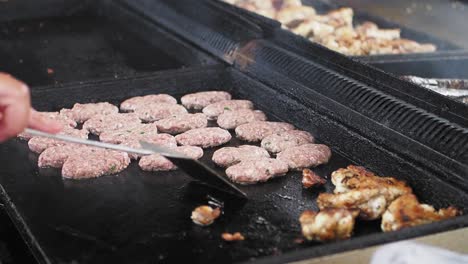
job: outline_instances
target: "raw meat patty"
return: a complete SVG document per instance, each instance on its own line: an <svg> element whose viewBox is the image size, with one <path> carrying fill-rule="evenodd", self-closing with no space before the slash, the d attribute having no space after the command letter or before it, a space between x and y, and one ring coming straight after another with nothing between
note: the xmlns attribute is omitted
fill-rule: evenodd
<svg viewBox="0 0 468 264"><path fill-rule="evenodd" d="M288 123L280 122L259 121L255 121L249 123L238 126L235 130L236 134L239 139L251 142L257 142L262 140L266 137L274 133L278 133L286 131L293 130L294 126Z"/></svg>
<svg viewBox="0 0 468 264"><path fill-rule="evenodd" d="M270 158L269 153L265 149L255 146L247 145L243 145L238 147L225 147L218 150L213 153L212 160L219 166L224 167L228 167L236 164L242 161L248 160L252 160L264 158Z"/></svg>
<svg viewBox="0 0 468 264"><path fill-rule="evenodd" d="M60 146L56 146L48 148L41 153L38 159L38 166L41 168L61 168L65 162L70 156L77 155L82 155L90 148L82 145L70 144Z"/></svg>
<svg viewBox="0 0 468 264"><path fill-rule="evenodd" d="M177 143L175 139L172 135L166 134L155 134L157 135L153 135L144 137L137 139L131 139L127 141L120 143L123 145L134 148L141 148L141 146L138 140L142 140L155 145L160 145L158 146L169 148L173 148L177 147ZM141 156L140 155L129 153L130 158L133 159L137 159Z"/></svg>
<svg viewBox="0 0 468 264"><path fill-rule="evenodd" d="M313 136L309 133L305 131L292 130L276 133L275 133L264 138L261 143L262 148L266 149L271 153L278 153L286 149L291 147L298 146L314 142Z"/></svg>
<svg viewBox="0 0 468 264"><path fill-rule="evenodd" d="M226 111L232 111L242 109L253 109L253 104L251 101L245 100L223 100L225 101L220 101L209 105L204 108L203 107L203 112L207 117L210 120L216 120L218 116L225 112Z"/></svg>
<svg viewBox="0 0 468 264"><path fill-rule="evenodd" d="M48 119L53 120L61 124L64 128L69 127L73 128L77 126L77 124L75 121L64 115L59 114L59 112L38 112L39 116L40 116L44 119ZM28 140L33 137L32 136L24 132L17 136L24 140Z"/></svg>
<svg viewBox="0 0 468 264"><path fill-rule="evenodd" d="M290 169L299 170L306 168L313 167L317 166L321 164L327 163L331 156L331 150L326 145L318 144L307 144L303 145L289 148L281 152L277 155L277 159L283 161L287 163Z"/></svg>
<svg viewBox="0 0 468 264"><path fill-rule="evenodd" d="M64 178L77 179L84 179L100 177L101 176L115 174L120 172L127 168L130 163L130 159L127 153L95 148L89 148L78 155L69 156L63 165L62 170L62 175Z"/></svg>
<svg viewBox="0 0 468 264"><path fill-rule="evenodd" d="M31 151L35 152L36 153L40 153L44 151L46 149L50 147L57 146L61 146L69 144L63 141L42 137L34 137L29 140L28 145ZM84 139L88 139L88 131L83 129L84 130L80 130L71 128L67 128L58 134L68 135Z"/></svg>
<svg viewBox="0 0 468 264"><path fill-rule="evenodd" d="M264 182L268 180L273 177L284 175L288 172L288 165L284 162L279 160L268 158L263 158L263 159L243 161L233 166L229 167L226 171L227 176L233 181L237 183L244 184L252 184L260 182Z"/></svg>
<svg viewBox="0 0 468 264"><path fill-rule="evenodd" d="M163 119L180 115L188 113L187 111L183 106L175 104L165 103L153 103L144 106L146 107L138 108L134 111L139 117L142 120L146 122L152 122Z"/></svg>
<svg viewBox="0 0 468 264"><path fill-rule="evenodd" d="M132 140L143 140L144 138L151 137L158 134L157 125L151 122L150 124L139 124L131 127L123 128L118 130L102 132L99 137L100 141L115 144L120 144L120 143Z"/></svg>
<svg viewBox="0 0 468 264"><path fill-rule="evenodd" d="M158 154L152 154L154 155L145 156L140 159L139 164L140 168L145 171L168 171L177 169L177 167L170 161L164 157ZM174 149L174 150L183 154L193 159L198 159L203 156L203 152L202 148L193 146L181 146Z"/></svg>
<svg viewBox="0 0 468 264"><path fill-rule="evenodd" d="M79 123L83 123L94 116L100 114L105 114L103 115L118 113L118 108L110 103L104 102L94 103L82 104L76 103L72 109L61 109L60 114L64 115Z"/></svg>
<svg viewBox="0 0 468 264"><path fill-rule="evenodd" d="M162 132L172 134L177 134L185 132L189 130L198 128L202 128L206 127L208 123L207 119L205 115L200 113L194 114L187 114L179 115L175 117L171 117L160 120L155 122L157 126L159 131Z"/></svg>
<svg viewBox="0 0 468 264"><path fill-rule="evenodd" d="M191 109L200 110L207 106L216 102L222 101L225 100L229 100L231 99L231 95L227 92L221 91L205 91L203 92L199 92L185 95L181 98L181 102L187 109Z"/></svg>
<svg viewBox="0 0 468 264"><path fill-rule="evenodd" d="M226 143L232 138L231 134L226 130L220 128L212 127L206 128L201 128L190 130L182 134L176 136L176 139L179 145L199 146L203 148L215 147Z"/></svg>
<svg viewBox="0 0 468 264"><path fill-rule="evenodd" d="M83 125L83 129L87 130L91 133L95 135L99 135L103 132L112 131L118 130L127 127L131 128L133 126L141 124L141 121L137 115L133 113L117 113L115 114L104 115L102 114L96 115L86 121Z"/></svg>
<svg viewBox="0 0 468 264"><path fill-rule="evenodd" d="M122 111L127 112L132 112L136 110L138 108L146 107L146 105L154 103L160 103L177 104L177 100L173 97L167 94L151 94L153 95L139 96L130 98L121 103L120 108Z"/></svg>
<svg viewBox="0 0 468 264"><path fill-rule="evenodd" d="M263 112L258 110L244 109L238 109L240 110L226 111L217 117L217 123L221 128L228 129L234 129L238 126L244 124L255 121L265 121L267 120L266 116Z"/></svg>

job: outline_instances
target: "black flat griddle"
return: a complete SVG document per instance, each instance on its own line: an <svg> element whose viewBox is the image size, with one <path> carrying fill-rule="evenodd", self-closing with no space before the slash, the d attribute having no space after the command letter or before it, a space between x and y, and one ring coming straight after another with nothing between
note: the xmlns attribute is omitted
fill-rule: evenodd
<svg viewBox="0 0 468 264"><path fill-rule="evenodd" d="M42 9L52 8L51 13L45 13L43 17L32 16L30 13L11 4L3 9L12 16L15 14L20 18L12 20L0 21L0 59L2 63L0 70L11 74L31 85L58 85L69 82L78 82L84 80L107 78L119 78L123 76L130 76L138 73L151 72L169 69L175 69L192 65L216 64L215 58L185 44L163 29L156 28L153 24L126 12L109 8L105 10L113 14L107 18L99 14L101 10L98 6L81 4L79 9L57 11L69 7L73 3L49 1Z"/></svg>
<svg viewBox="0 0 468 264"><path fill-rule="evenodd" d="M33 104L38 110L49 111L71 106L75 102L109 101L116 104L128 97L153 93L168 93L177 97L187 93L214 89L230 91L235 98L249 99L271 119L291 122L299 128L313 133L321 143L329 145L334 152L330 163L314 169L318 174L329 179L324 188L309 190L302 189L300 173L294 172L263 184L240 187L250 196L246 204L232 202L214 191L194 182L180 171L151 173L141 171L135 163L118 175L82 181L62 180L59 169L37 169L37 155L29 151L26 143L14 138L0 147L0 172L1 196L8 212L40 262L47 263L105 263L109 262L128 263L175 263L184 262L207 263L225 263L251 261L280 263L330 254L337 252L468 226L468 216L464 215L447 221L384 234L379 231L379 221L358 222L351 240L326 243L310 242L298 245L294 240L301 237L298 219L301 212L307 209L317 209L315 199L320 192L333 190L329 177L332 171L350 164L363 165L380 175L392 176L408 181L421 201L440 207L451 205L467 210L468 194L441 179L423 164L413 164L399 153L388 151L393 143L403 140L404 136L394 134L384 143L377 144L369 137L338 121L334 116L341 116L351 120L358 119L359 113L341 110L340 106L321 96L302 101L286 94L291 88L299 98L310 98L310 90L294 84L274 90L258 82L235 69L216 66L165 72L113 81L102 81L59 87L37 87L32 91ZM224 203L224 215L210 227L199 227L191 222L190 215L195 206L211 202ZM227 231L244 233L246 241L235 243L222 242L220 234ZM214 149L205 151L203 161L209 162ZM369 120L358 125L371 129L376 126ZM374 132L388 134L384 126ZM239 145L240 141L234 140L229 145Z"/></svg>

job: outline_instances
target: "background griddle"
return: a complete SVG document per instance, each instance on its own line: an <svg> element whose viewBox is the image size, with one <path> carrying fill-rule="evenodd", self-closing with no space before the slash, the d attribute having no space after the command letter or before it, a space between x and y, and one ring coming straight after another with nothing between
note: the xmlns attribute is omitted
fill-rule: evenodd
<svg viewBox="0 0 468 264"><path fill-rule="evenodd" d="M212 226L205 228L194 225L189 218L194 207L208 202L206 193L222 201L221 196L194 183L180 171L152 173L142 172L135 164L117 176L109 176L83 181L64 180L57 169L37 169L37 155L30 152L25 142L15 139L3 145L0 151L0 182L6 192L4 196L9 213L22 218L14 218L15 223L29 239L30 244L39 259L56 263L76 261L80 263L100 263L114 261L121 263L184 262L188 261L210 263L247 261L266 256L275 256L274 262L311 257L450 229L468 225L466 215L448 221L386 234L379 232L379 221L357 223L354 238L346 241L326 243L311 242L300 245L293 241L300 236L298 218L303 209L317 209L315 199L319 192L333 190L330 180L324 189L306 190L302 188L300 173L294 172L264 184L241 187L251 198L246 204L225 204L225 214ZM270 119L288 121L316 135L319 141L331 146L334 154L330 163L315 169L322 176L329 176L332 171L353 163L363 165L382 175L391 175L408 181L422 201L438 206L454 205L466 210L468 194L434 176L426 167L412 164L395 153L388 152L385 146L378 146L350 128L331 119L326 97L316 97L319 108L311 103L304 103L283 94L283 90L274 90L235 70L221 67L209 67L168 72L124 80L96 82L77 86L73 85L58 88L44 87L33 90L33 101L38 109L48 111L71 105L75 102L107 101L117 103L130 96L159 92L169 93L179 98L182 94L211 89L220 89L232 92L234 97L253 100L256 107L265 111ZM247 241L230 244L222 241L219 236L224 231L239 231L246 235ZM297 96L309 97L309 90L293 85ZM214 150L207 150L203 159L208 162ZM373 127L372 121L361 125ZM228 145L236 145L240 143L235 140ZM69 98L63 98L63 93L70 94ZM356 114L348 113L349 118Z"/></svg>
<svg viewBox="0 0 468 264"><path fill-rule="evenodd" d="M440 98L429 94L425 103L419 97L404 90L414 87L389 76L310 43L297 46L314 56L303 56L296 50L286 51L270 42L275 23L265 29L243 14L227 9L213 1L201 1L194 9L192 1L102 1L103 6L88 5L84 8L57 8L30 19L24 13L17 16L16 22L5 24L8 29L22 23L32 23L49 15L48 21L68 21L79 29L82 22L93 21L97 23L84 27L83 39L94 41L98 48L122 58L139 58L135 60L116 60L85 49L79 57L101 58L103 65L84 60L81 69L66 66L74 63L64 59L73 47L62 53L52 50L37 63L39 70L49 63L56 63L55 71L63 77L57 85L52 78L38 78L25 65L19 65L17 73L40 84L53 84L53 86L33 87L33 104L40 110L57 110L77 102L109 101L115 104L128 97L165 91L176 96L195 91L213 89L228 89L238 98L250 99L272 119L284 120L312 133L322 142L331 146L335 155L330 163L316 170L322 176L351 163L363 165L381 175L391 175L408 181L422 201L440 207L453 204L464 209L467 203L467 167L461 156L467 148L459 146L452 151L441 147L466 138L463 114L466 109L450 100L438 102ZM13 140L0 146L0 171L1 197L8 213L37 258L42 262L62 262L99 263L113 261L133 263L189 261L235 262L248 260L286 262L453 229L468 225L467 215L448 221L385 234L380 232L378 222L358 223L355 238L342 242L294 244L294 239L300 236L297 219L302 210L316 209L315 198L321 189L314 191L302 190L299 172L258 186L244 187L253 199L245 205L227 204L226 215L210 228L201 228L190 223L189 214L194 207L207 202L206 189L189 181L180 171L156 174L142 172L134 165L120 175L79 182L63 180L57 170L37 170L37 155L31 153L24 142ZM404 106L425 114L420 121L443 125L426 129L422 126L401 127L388 122L394 118L402 120L403 116L390 114L391 109L382 112L389 119L379 119L369 107L383 99L390 108ZM241 231L250 239L242 243L228 244L221 241L218 234L225 231ZM5 43L27 45L15 36L29 37L38 42L45 36L33 30L26 34L6 35ZM51 29L57 39L64 38L68 42L77 33L52 23ZM361 94L334 94L330 92L353 87ZM102 78L114 80L92 81L74 78L73 71L84 72L79 78ZM179 68L183 65L193 66L183 70L151 72L163 68ZM153 52L161 58L179 62L171 65L150 56ZM109 69L122 69L117 79ZM127 39L111 38L116 32L123 35ZM217 63L232 66L196 66ZM439 136L444 139L424 142L434 136ZM149 55L143 56L133 49L141 49ZM426 131L424 135L412 134L412 131ZM68 1L48 1L48 3L62 4ZM94 19L82 21L83 14ZM327 91L326 87L333 84L334 90ZM207 192L222 200L218 193ZM449 129L437 134L437 128ZM204 158L209 159L212 152L207 152ZM419 115L408 115L413 121ZM394 86L401 90L394 91L388 88ZM380 97L369 96L377 91ZM332 190L329 182L325 190ZM13 54L21 49L10 49ZM447 107L441 110L439 104Z"/></svg>

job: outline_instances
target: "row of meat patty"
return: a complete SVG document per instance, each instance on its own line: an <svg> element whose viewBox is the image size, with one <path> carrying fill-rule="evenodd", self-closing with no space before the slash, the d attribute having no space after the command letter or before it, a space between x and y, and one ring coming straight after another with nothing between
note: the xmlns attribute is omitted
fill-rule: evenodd
<svg viewBox="0 0 468 264"><path fill-rule="evenodd" d="M154 144L173 149L193 159L200 159L204 154L203 149L221 146L233 139L230 130L234 132L236 137L246 143L237 147L226 147L218 149L212 157L213 162L226 169L226 173L231 180L243 184L248 184L266 181L271 178L284 175L289 171L312 167L328 162L332 152L326 145L314 144L314 137L308 132L297 130L289 123L268 121L266 116L261 110L255 110L252 101L233 99L230 93L223 91L205 91L182 96L178 105L177 99L167 94L155 94L130 98L121 103L120 108L107 102L81 104L77 103L70 109L62 109L57 112L42 112L42 117L60 122L63 126L62 134L86 139L91 134L98 136L100 141L139 148L141 140ZM165 158L157 154L141 157L137 155L76 145L42 137L32 137L24 132L19 137L28 141L29 148L34 152L40 154L38 162L39 167L62 168L63 177L76 179L91 178L118 173L127 168L132 160L137 160L142 170L149 171L165 171L177 169L175 165ZM210 120L216 122L217 126L208 126Z"/></svg>

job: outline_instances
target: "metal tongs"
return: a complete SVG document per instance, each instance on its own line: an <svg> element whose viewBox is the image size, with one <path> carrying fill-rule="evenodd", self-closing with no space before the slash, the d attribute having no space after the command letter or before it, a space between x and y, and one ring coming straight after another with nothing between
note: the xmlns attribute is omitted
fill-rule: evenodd
<svg viewBox="0 0 468 264"><path fill-rule="evenodd" d="M184 155L167 148L162 147L142 141L140 141L142 149L137 149L121 145L112 144L64 135L47 133L28 128L24 131L30 135L50 138L67 142L114 150L141 155L159 154L168 159L187 174L193 178L200 181L221 191L229 193L241 198L247 198L246 194L215 171L200 161L192 159Z"/></svg>

